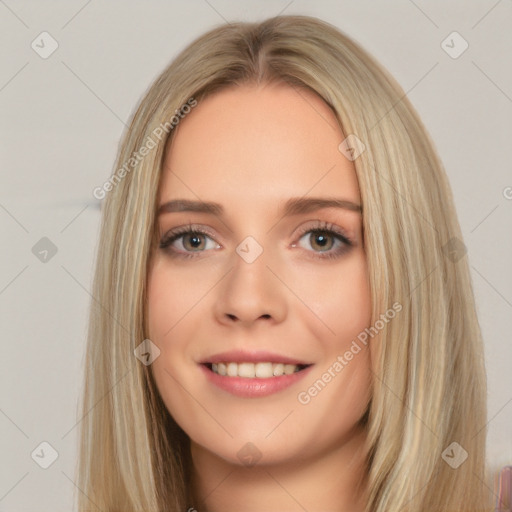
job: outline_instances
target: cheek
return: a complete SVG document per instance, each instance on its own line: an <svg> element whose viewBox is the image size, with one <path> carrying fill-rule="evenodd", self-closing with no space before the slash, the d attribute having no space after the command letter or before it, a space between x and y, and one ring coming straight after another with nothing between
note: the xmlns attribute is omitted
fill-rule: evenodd
<svg viewBox="0 0 512 512"><path fill-rule="evenodd" d="M185 303L187 303L186 292L177 280L169 275L162 266L156 265L152 269L148 277L147 302L148 326L148 338L157 345L160 350L160 355L151 366L158 387L161 392L163 383L167 389L172 379L166 372L174 374L174 366L169 363L176 362L182 357L184 347L180 347L180 340L186 338L177 335L187 322L180 322L186 315Z"/></svg>
<svg viewBox="0 0 512 512"><path fill-rule="evenodd" d="M340 265L332 266L317 267L313 273L303 272L301 277L297 276L293 281L301 283L300 293L309 309L313 311L316 316L310 324L310 328L315 330L317 334L326 333L320 337L330 345L336 345L340 350L363 330L369 326L371 319L371 298L365 256L363 251L359 250Z"/></svg>
<svg viewBox="0 0 512 512"><path fill-rule="evenodd" d="M330 267L319 270L302 281L303 292L308 298L308 304L317 315L308 322L309 330L320 340L323 353L318 369L304 385L298 401L312 417L321 418L325 426L329 422L330 428L324 427L326 437L335 435L336 429L343 431L356 422L364 414L371 392L371 368L370 343L365 341L365 330L371 325L371 297L365 256L362 250L348 258L334 270ZM328 410L328 417L324 416Z"/></svg>
<svg viewBox="0 0 512 512"><path fill-rule="evenodd" d="M346 272L332 276L331 292L329 298L325 303L326 315L331 321L333 325L333 330L343 338L356 336L362 331L369 326L371 319L371 301L366 262L363 254L358 258L353 260Z"/></svg>
<svg viewBox="0 0 512 512"><path fill-rule="evenodd" d="M185 426L187 417L194 418L196 412L181 384L185 383L187 375L184 364L187 357L187 345L186 340L190 338L190 326L187 313L191 310L192 304L197 303L200 290L191 286L186 286L187 280L174 273L169 272L164 266L157 263L151 270L148 276L147 303L149 338L160 348L160 356L151 364L151 370L158 390L168 410L181 427Z"/></svg>
<svg viewBox="0 0 512 512"><path fill-rule="evenodd" d="M189 321L200 307L200 301L214 285L213 275L210 279L203 273L201 279L197 279L197 271L189 270L173 270L163 258L158 258L148 275L147 305L149 335L150 339L159 340L167 345L170 339L177 339L176 333L187 328Z"/></svg>
<svg viewBox="0 0 512 512"><path fill-rule="evenodd" d="M164 272L156 268L150 274L148 280L147 302L149 337L152 341L162 340L169 329L171 329L176 320L176 314L179 304L176 291L176 283L170 283Z"/></svg>

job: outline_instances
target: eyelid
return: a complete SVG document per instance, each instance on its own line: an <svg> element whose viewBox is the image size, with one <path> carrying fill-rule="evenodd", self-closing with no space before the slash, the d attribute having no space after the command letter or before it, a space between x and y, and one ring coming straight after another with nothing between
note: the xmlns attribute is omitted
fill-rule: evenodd
<svg viewBox="0 0 512 512"><path fill-rule="evenodd" d="M328 232L346 247L341 249L326 251L305 251L313 254L318 258L335 257L338 253L348 249L356 244L343 228L328 222L316 219L305 223L298 230L294 237L294 241L291 246L295 248L302 237L308 233L321 232ZM174 249L170 249L172 243L179 239L184 235L192 232L204 235L214 241L218 246L222 247L210 230L210 229L201 225L189 223L188 225L181 226L170 230L163 235L159 243L159 247L178 257L198 257L199 254L207 252L207 250L197 251L182 251Z"/></svg>
<svg viewBox="0 0 512 512"><path fill-rule="evenodd" d="M299 240L304 234L311 232L317 231L321 231L332 232L339 236L344 242L350 245L355 245L355 242L342 227L325 221L315 220L307 223L299 228L299 234L295 236L299 236Z"/></svg>

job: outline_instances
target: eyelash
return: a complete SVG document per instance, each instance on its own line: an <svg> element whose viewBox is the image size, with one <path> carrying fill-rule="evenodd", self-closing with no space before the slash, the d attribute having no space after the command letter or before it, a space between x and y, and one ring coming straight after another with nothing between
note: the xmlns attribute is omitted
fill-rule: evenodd
<svg viewBox="0 0 512 512"><path fill-rule="evenodd" d="M322 233L333 237L344 244L336 249L327 251L315 251L315 258L324 259L332 259L340 257L348 251L354 244L350 238L340 229L327 222L323 222L312 228L302 228L299 233L298 241L306 234ZM166 234L161 240L159 244L159 248L166 251L173 257L183 258L187 259L196 257L196 253L200 253L205 251L191 251L183 252L177 251L171 248L171 244L185 235L191 234L196 235L203 235L207 236L213 240L212 236L208 231L190 224L189 225L174 229Z"/></svg>

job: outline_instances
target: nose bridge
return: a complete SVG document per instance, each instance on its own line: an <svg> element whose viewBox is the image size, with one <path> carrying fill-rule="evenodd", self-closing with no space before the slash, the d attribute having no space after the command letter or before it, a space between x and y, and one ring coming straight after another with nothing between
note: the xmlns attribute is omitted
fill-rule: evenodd
<svg viewBox="0 0 512 512"><path fill-rule="evenodd" d="M272 257L273 251L263 246L253 236L248 236L239 243L230 259L231 269L227 275L217 297L216 306L216 313L220 321L224 322L228 319L240 321L246 323L250 323L262 317L272 319L276 321L282 321L286 311L286 298L280 286L278 281L268 267L272 267Z"/></svg>

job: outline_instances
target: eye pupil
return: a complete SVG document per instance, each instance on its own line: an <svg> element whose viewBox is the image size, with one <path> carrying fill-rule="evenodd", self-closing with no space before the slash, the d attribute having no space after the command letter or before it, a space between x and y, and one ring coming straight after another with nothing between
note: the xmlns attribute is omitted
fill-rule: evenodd
<svg viewBox="0 0 512 512"><path fill-rule="evenodd" d="M186 237L184 237L184 247L187 249L191 249L189 248L195 249L200 248L201 245L203 241L201 239L202 235L194 234L193 234ZM185 242L187 242L189 241L191 242L190 247L187 247L188 244Z"/></svg>
<svg viewBox="0 0 512 512"><path fill-rule="evenodd" d="M312 233L312 241L313 239L312 245L313 249L316 244L320 249L330 249L332 245L332 237L324 232L315 232L317 233ZM329 246L329 238L331 238L331 243Z"/></svg>

